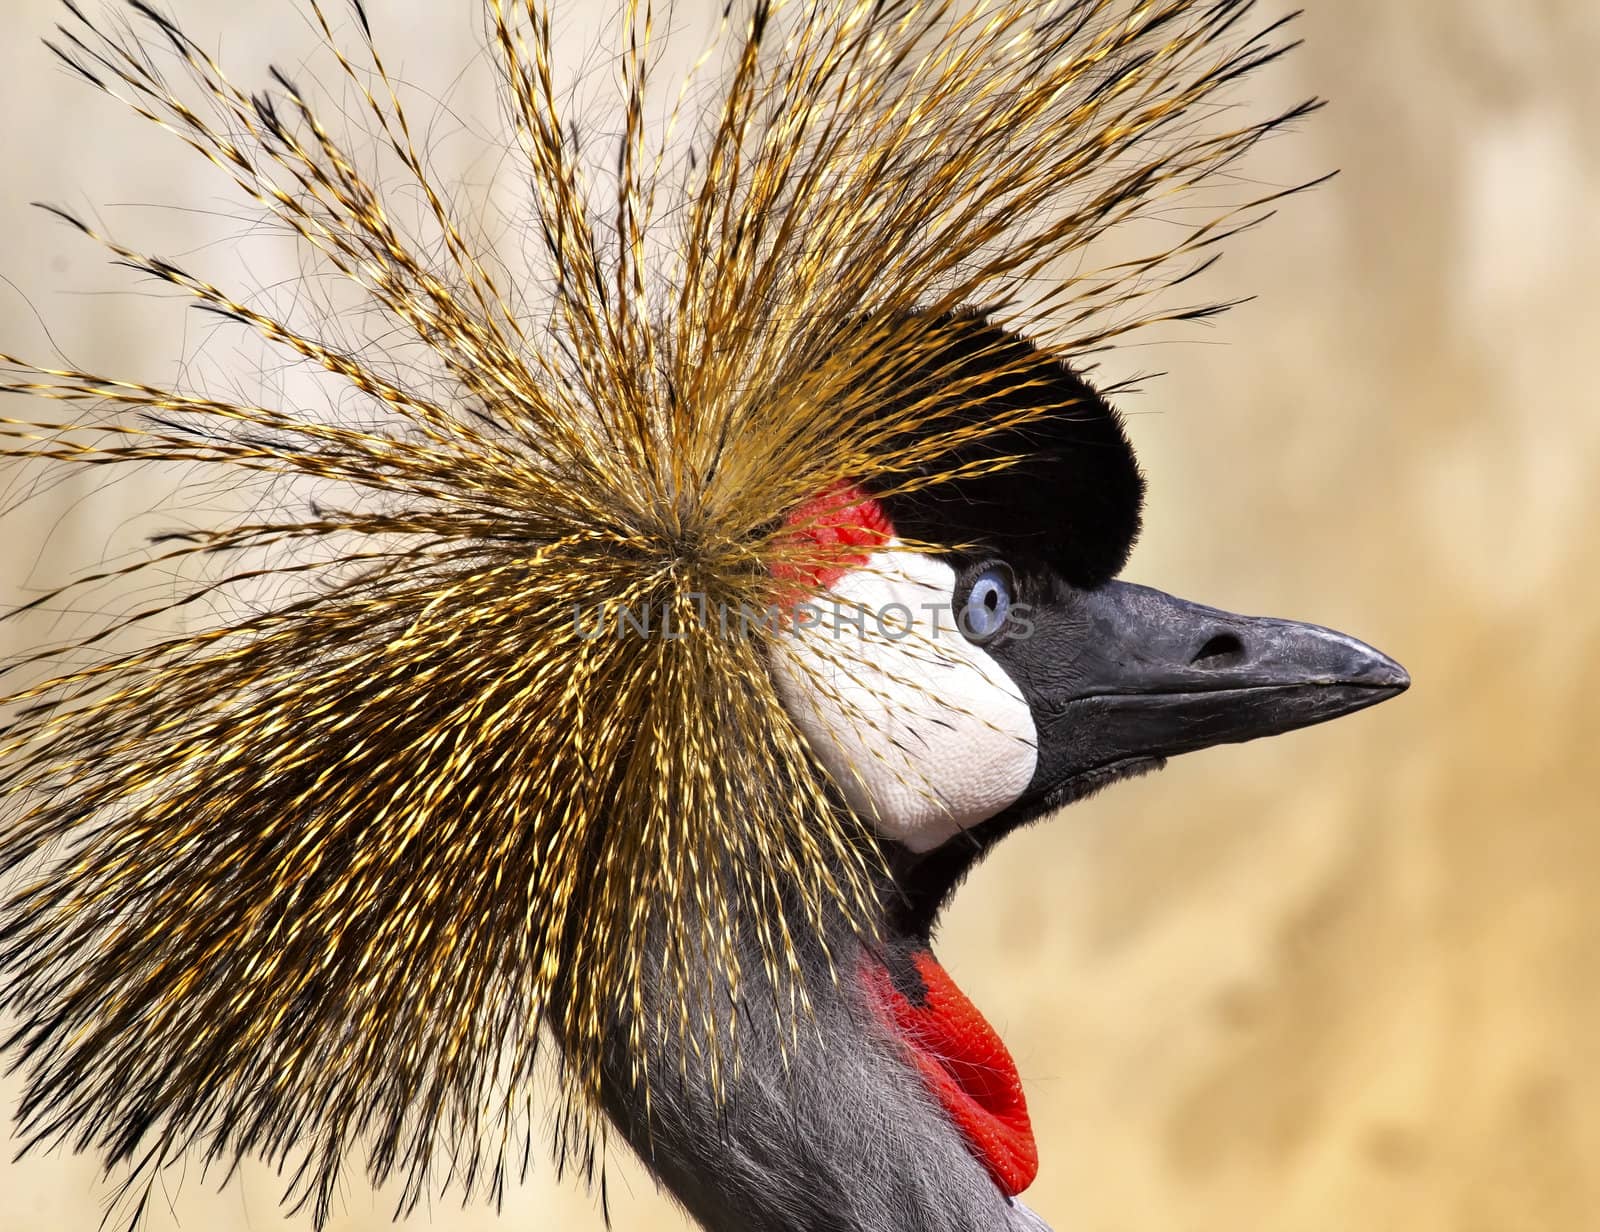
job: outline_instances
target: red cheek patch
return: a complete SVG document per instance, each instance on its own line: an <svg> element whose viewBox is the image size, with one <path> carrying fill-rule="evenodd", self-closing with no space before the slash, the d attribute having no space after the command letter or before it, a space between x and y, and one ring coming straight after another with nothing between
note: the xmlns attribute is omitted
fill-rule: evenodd
<svg viewBox="0 0 1600 1232"><path fill-rule="evenodd" d="M863 974L870 998L884 1023L903 1044L926 1085L964 1137L969 1148L1007 1197L1019 1194L1033 1182L1039 1169L1038 1156L1021 1082L1015 1064L1000 1037L932 955L924 949L912 960L927 992L915 1003L896 987L888 972L876 961L867 958Z"/></svg>
<svg viewBox="0 0 1600 1232"><path fill-rule="evenodd" d="M795 509L784 521L789 530L784 539L785 555L791 558L773 565L771 571L778 580L791 583L799 598L814 588L828 589L847 573L866 566L869 556L894 538L894 528L881 504L855 485L843 484L830 488Z"/></svg>

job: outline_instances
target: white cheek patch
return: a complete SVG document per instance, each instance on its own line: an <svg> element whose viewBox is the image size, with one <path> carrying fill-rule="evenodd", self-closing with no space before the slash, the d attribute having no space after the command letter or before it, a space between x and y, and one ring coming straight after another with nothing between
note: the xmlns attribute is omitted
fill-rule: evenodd
<svg viewBox="0 0 1600 1232"><path fill-rule="evenodd" d="M851 806L883 836L921 853L1000 812L1018 798L1033 778L1037 762L1037 735L1029 706L1011 679L985 651L962 637L950 607L956 577L953 568L926 555L879 551L862 568L843 576L831 589L840 606L813 604L775 639L772 667L786 708Z"/></svg>

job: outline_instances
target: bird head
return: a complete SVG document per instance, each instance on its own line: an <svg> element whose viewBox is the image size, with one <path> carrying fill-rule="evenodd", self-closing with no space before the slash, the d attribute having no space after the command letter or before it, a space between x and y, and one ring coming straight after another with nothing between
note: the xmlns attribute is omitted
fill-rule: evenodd
<svg viewBox="0 0 1600 1232"><path fill-rule="evenodd" d="M1145 485L1117 412L1068 363L971 313L925 325L942 336L907 385L933 403L924 423L946 432L952 419L986 422L1026 408L1029 417L1014 430L986 433L938 460L946 481L925 485L903 475L833 489L789 515L797 534L818 543L846 543L850 553L810 579L818 584L775 640L772 663L785 703L838 792L881 839L897 878L889 919L924 938L955 883L998 838L1122 778L1157 769L1172 755L1287 732L1365 708L1404 691L1410 681L1398 663L1353 638L1310 623L1233 614L1117 579L1139 532ZM959 383L960 398L940 406L939 383Z"/></svg>

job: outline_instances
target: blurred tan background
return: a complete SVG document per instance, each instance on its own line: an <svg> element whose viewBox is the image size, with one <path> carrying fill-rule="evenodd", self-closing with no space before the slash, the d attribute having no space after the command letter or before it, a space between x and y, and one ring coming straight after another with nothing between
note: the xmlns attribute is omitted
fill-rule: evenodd
<svg viewBox="0 0 1600 1232"><path fill-rule="evenodd" d="M1027 1084L1044 1165L1027 1201L1063 1232L1579 1232L1600 1227L1600 692L1600 409L1594 372L1600 333L1600 8L1590 0L1317 0L1299 28L1308 46L1245 92L1268 106L1319 93L1334 105L1250 164L1253 178L1283 185L1338 166L1343 176L1234 245L1206 291L1260 297L1182 344L1129 353L1118 364L1169 373L1124 403L1152 484L1148 529L1128 576L1223 606L1326 622L1377 643L1413 670L1410 696L1328 728L1184 759L1007 842L959 897L942 937L945 962L1010 1043ZM38 43L57 16L54 0L5 0L0 98L0 347L48 356L42 318L63 350L102 369L171 376L173 358L197 350L184 313L142 292L88 244L25 206L35 198L92 208L157 250L183 251L191 216L123 202L231 207L194 159L56 68ZM143 499L137 483L118 486L122 506L83 505L84 484L61 486L11 515L2 541L8 595L99 555ZM92 1161L59 1153L0 1166L0 1232L95 1229L109 1192ZM445 89L481 44L471 1L368 0L390 60ZM285 3L170 0L195 34L234 61L297 60L315 39ZM406 1222L408 1229L600 1229L598 1203L542 1171L496 1215L444 1202ZM220 1192L194 1170L149 1226L218 1232L283 1228L275 1178L258 1168ZM610 1184L614 1224L625 1232L685 1226L636 1167L617 1159ZM351 1181L338 1232L389 1227L389 1202ZM451 101L494 122L486 97L466 89Z"/></svg>

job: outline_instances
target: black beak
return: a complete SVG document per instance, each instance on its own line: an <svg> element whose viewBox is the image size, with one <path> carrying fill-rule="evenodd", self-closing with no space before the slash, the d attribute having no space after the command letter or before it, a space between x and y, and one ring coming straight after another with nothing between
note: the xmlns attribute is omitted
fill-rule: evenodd
<svg viewBox="0 0 1600 1232"><path fill-rule="evenodd" d="M1396 696L1411 684L1403 667L1373 648L1334 630L1286 620L1242 616L1191 603L1143 586L1114 582L1080 594L1065 637L1052 637L1051 621L1040 621L1030 642L1016 641L1002 653L1032 705L1039 736L1039 767L1027 795L1037 807L1054 808L1102 782L1184 752L1276 734L1336 718Z"/></svg>
<svg viewBox="0 0 1600 1232"><path fill-rule="evenodd" d="M1366 644L1323 627L1277 619L1240 616L1185 601L1147 587L1113 582L1085 592L1061 582L1048 602L1030 605L1014 632L986 646L1028 700L1037 732L1037 765L1031 784L1011 807L963 835L921 856L894 845L888 853L897 891L888 905L890 927L925 941L944 902L972 864L1003 835L1110 783L1159 766L1167 757L1222 743L1242 742L1326 721L1384 701L1408 689L1410 678L1400 665Z"/></svg>

